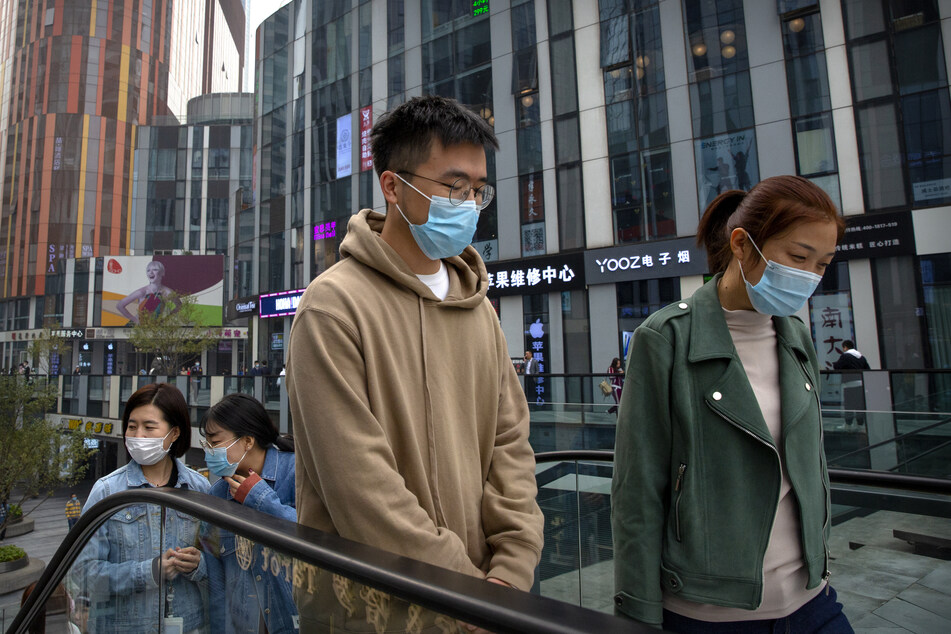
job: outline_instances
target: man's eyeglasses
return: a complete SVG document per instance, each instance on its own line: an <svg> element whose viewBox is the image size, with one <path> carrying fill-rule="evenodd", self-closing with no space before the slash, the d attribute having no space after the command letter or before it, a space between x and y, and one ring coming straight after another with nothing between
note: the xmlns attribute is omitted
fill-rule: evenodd
<svg viewBox="0 0 951 634"><path fill-rule="evenodd" d="M460 205L468 200L473 189L471 183L465 178L458 178L450 184L410 172L406 171L401 171L402 174L406 174L442 185L449 188L449 197L450 203L456 206ZM479 211L483 210L490 204L496 194L493 185L485 184L474 190L474 200Z"/></svg>
<svg viewBox="0 0 951 634"><path fill-rule="evenodd" d="M210 451L220 446L224 443L230 440L238 440L237 435L235 437L220 441L212 444L207 442L207 440L203 439L199 442L200 446L204 449Z"/></svg>

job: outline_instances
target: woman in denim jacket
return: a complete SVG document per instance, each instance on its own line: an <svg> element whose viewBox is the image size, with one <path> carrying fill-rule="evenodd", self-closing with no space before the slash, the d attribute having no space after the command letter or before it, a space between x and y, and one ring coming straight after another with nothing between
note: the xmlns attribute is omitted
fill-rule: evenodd
<svg viewBox="0 0 951 634"><path fill-rule="evenodd" d="M198 549L199 523L196 518L167 509L163 527L160 506L137 504L122 509L102 525L79 556L70 583L91 599L89 615L90 632L162 632L161 618L167 623L180 623L184 632L202 631L207 621L199 585L207 576L205 561ZM151 384L138 389L128 400L123 416L123 435L132 461L96 482L83 508L84 513L102 499L115 492L133 488L170 487L208 492L209 481L180 460L190 446L191 426L185 401L179 389L167 384Z"/></svg>
<svg viewBox="0 0 951 634"><path fill-rule="evenodd" d="M211 488L210 494L292 522L296 521L295 498L295 461L293 441L280 435L261 404L253 397L239 393L229 395L210 408L201 422L199 430L205 438L202 442L210 472L221 477ZM270 634L287 633L297 631L297 612L292 596L292 562L227 531L219 531L218 540L210 539L210 548L219 557L208 557L212 602L212 621L228 633L257 634L262 621ZM280 573L274 575L272 557L279 557Z"/></svg>

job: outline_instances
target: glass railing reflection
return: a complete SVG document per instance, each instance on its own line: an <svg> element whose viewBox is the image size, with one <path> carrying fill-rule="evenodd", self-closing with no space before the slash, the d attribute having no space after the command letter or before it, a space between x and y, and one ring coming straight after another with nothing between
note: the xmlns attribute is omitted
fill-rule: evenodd
<svg viewBox="0 0 951 634"><path fill-rule="evenodd" d="M946 606L951 604L951 578L947 561L951 556L951 496L941 480L929 480L928 490L940 489L943 494L904 490L900 483L886 487L838 484L833 478L833 515L830 544L832 582L854 627L897 627L903 616L916 627L901 626L910 631L946 631L933 626L947 616ZM610 490L613 465L609 460L570 459L540 454L536 471L539 488L539 502L546 516L544 551L539 569L539 594L611 614L614 566L610 516Z"/></svg>
<svg viewBox="0 0 951 634"><path fill-rule="evenodd" d="M626 621L513 590L348 541L194 492L158 488L117 492L87 510L48 565L34 593L17 614L10 631L20 633L45 628L45 632L126 632L199 633L267 631L272 634L299 632L381 633L457 633L473 631L468 622L494 632L560 633L647 631Z"/></svg>

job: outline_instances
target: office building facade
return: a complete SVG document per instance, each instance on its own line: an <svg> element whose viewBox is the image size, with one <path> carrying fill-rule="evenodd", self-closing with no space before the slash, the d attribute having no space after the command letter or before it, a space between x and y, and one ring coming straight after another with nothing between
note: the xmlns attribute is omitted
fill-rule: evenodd
<svg viewBox="0 0 951 634"><path fill-rule="evenodd" d="M811 326L822 363L837 359L843 339L853 339L875 367L894 369L948 367L951 209L951 107L948 78L949 46L943 31L951 17L951 3L941 1L841 0L670 0L573 0L454 2L386 0L315 2L296 0L276 13L257 31L256 205L239 224L261 228L236 245L236 265L252 269L237 290L242 294L299 290L336 260L348 217L360 207L384 208L364 142L366 131L381 114L414 94L437 94L455 97L494 125L502 149L489 159L490 180L497 182L497 200L483 213L474 242L490 269L491 291L514 358L531 349L548 372L600 372L623 353L628 334L653 310L688 295L704 281L705 259L692 240L703 208L722 190L748 187L771 175L798 173L826 190L848 219L850 229L820 290L800 316ZM290 317L261 323L262 342L289 331Z"/></svg>
<svg viewBox="0 0 951 634"><path fill-rule="evenodd" d="M4 331L2 366L20 362L26 343L14 333L47 326L90 327L83 307L67 307L67 264L86 259L135 253L137 232L147 228L148 214L134 216L135 201L147 193L136 190L136 153L143 127L162 123L177 126L184 120L189 100L210 89L238 91L244 60L244 13L238 0L186 0L179 2L138 0L49 2L4 2L0 8L0 152L3 156L0 199L0 330Z"/></svg>

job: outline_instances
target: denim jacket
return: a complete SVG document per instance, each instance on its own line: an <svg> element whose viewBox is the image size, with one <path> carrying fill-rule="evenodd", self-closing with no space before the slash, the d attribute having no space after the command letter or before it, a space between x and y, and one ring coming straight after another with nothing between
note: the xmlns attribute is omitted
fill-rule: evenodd
<svg viewBox="0 0 951 634"><path fill-rule="evenodd" d="M207 557L211 594L211 616L214 629L229 634L257 634L260 620L264 619L269 634L283 634L297 631L297 610L292 597L293 562L290 557L269 551L227 531L219 531L216 540L212 537L206 547L221 558ZM271 446L266 452L265 463L260 475L262 479L247 493L243 505L291 522L296 522L295 497L295 457L293 452L283 452ZM233 500L228 483L222 478L211 487L210 494L224 499ZM277 569L272 559L278 562Z"/></svg>
<svg viewBox="0 0 951 634"><path fill-rule="evenodd" d="M201 628L207 623L199 583L207 578L207 564L203 555L198 567L189 575L180 575L170 582L165 581L165 597L160 596L159 587L152 574L153 560L168 548L199 546L199 520L171 509L166 511L165 525L163 530L160 506L139 504L121 509L100 527L79 556L71 574L70 583L77 591L90 596L90 632L161 632L160 616L183 617L185 632ZM100 500L118 491L149 486L138 463L133 461L96 481L83 509L83 514ZM209 491L209 482L204 476L187 467L178 458L173 458L176 462L178 477L174 487L205 492Z"/></svg>

